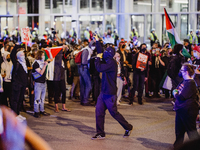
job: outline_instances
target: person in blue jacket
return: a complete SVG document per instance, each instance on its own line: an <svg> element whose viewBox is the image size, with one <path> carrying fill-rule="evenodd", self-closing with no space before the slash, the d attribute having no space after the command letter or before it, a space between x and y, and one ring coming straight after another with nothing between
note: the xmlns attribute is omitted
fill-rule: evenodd
<svg viewBox="0 0 200 150"><path fill-rule="evenodd" d="M97 134L91 139L103 139L105 138L104 125L105 117L105 113L106 109L108 109L112 117L117 120L120 124L125 130L125 132L124 137L128 137L130 135L131 131L133 128L133 126L127 122L123 116L118 112L116 103L117 99L116 93L117 93L116 81L117 77L117 62L112 58L115 54L115 50L112 46L108 45L104 52L102 47L97 36L95 36L96 42L96 47L98 55L97 56L95 62L95 66L98 72L102 72L102 83L101 92L97 100L96 109L96 128ZM103 53L103 60L105 61L101 61L100 58L102 55L102 51Z"/></svg>

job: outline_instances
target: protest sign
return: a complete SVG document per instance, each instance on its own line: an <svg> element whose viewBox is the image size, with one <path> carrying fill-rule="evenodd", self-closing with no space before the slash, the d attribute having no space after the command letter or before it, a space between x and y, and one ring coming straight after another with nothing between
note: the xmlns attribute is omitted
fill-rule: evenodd
<svg viewBox="0 0 200 150"><path fill-rule="evenodd" d="M148 57L147 55L140 53L139 52L138 57L136 65L136 68L141 69L142 69L142 70L146 68Z"/></svg>
<svg viewBox="0 0 200 150"><path fill-rule="evenodd" d="M21 28L21 32L22 42L27 42L31 41L31 38L29 37L31 37L29 28Z"/></svg>

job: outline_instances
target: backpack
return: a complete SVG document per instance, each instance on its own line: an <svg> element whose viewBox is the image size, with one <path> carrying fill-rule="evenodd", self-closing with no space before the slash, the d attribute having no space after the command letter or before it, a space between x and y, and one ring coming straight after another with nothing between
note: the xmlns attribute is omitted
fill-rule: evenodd
<svg viewBox="0 0 200 150"><path fill-rule="evenodd" d="M76 65L77 64L81 64L82 60L82 52L84 51L81 51L76 55L75 60Z"/></svg>

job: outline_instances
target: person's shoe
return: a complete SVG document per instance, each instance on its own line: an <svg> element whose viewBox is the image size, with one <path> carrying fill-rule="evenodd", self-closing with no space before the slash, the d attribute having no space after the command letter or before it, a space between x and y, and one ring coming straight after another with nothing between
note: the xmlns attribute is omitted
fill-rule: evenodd
<svg viewBox="0 0 200 150"><path fill-rule="evenodd" d="M92 140L101 139L105 139L105 135L97 134L95 136L91 138Z"/></svg>
<svg viewBox="0 0 200 150"><path fill-rule="evenodd" d="M41 112L39 113L45 116L49 116L51 114L49 113L48 113L44 111L45 112Z"/></svg>
<svg viewBox="0 0 200 150"><path fill-rule="evenodd" d="M95 106L89 102L85 103L81 103L82 106Z"/></svg>
<svg viewBox="0 0 200 150"><path fill-rule="evenodd" d="M139 106L140 105L143 105L143 102L142 101L138 101Z"/></svg>
<svg viewBox="0 0 200 150"><path fill-rule="evenodd" d="M26 120L26 118L20 115L18 115L22 120Z"/></svg>
<svg viewBox="0 0 200 150"><path fill-rule="evenodd" d="M34 115L34 117L39 118L41 117L39 112L35 112Z"/></svg>
<svg viewBox="0 0 200 150"><path fill-rule="evenodd" d="M26 118L20 115L19 114L16 118L19 122L24 122L22 121L26 120ZM25 118L25 119L24 120L24 118Z"/></svg>
<svg viewBox="0 0 200 150"><path fill-rule="evenodd" d="M124 136L123 135L124 138L129 137L132 131L133 130L126 130Z"/></svg>

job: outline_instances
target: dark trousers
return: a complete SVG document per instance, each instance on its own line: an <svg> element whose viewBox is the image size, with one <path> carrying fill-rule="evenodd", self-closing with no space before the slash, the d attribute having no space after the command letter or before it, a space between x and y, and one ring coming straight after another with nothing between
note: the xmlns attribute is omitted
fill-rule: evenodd
<svg viewBox="0 0 200 150"><path fill-rule="evenodd" d="M12 83L10 82L3 82L3 86L4 92L2 94L0 104L3 105L8 106L8 103L7 98L8 98L10 103L11 99L11 95L12 87Z"/></svg>
<svg viewBox="0 0 200 150"><path fill-rule="evenodd" d="M125 130L132 130L132 125L128 123L122 115L117 111L116 100L116 95L107 95L100 93L100 94L97 101L96 108L96 128L97 134L105 135L104 128L105 116L105 112L107 108L109 112L114 119L116 119Z"/></svg>
<svg viewBox="0 0 200 150"><path fill-rule="evenodd" d="M93 86L92 91L93 102L94 100L95 104L97 103L97 99L100 93L100 88L101 80L99 76L94 76L93 74L92 79Z"/></svg>
<svg viewBox="0 0 200 150"><path fill-rule="evenodd" d="M186 131L190 140L198 138L199 135L198 134L196 127L196 118L198 114L198 106L195 107L189 108L184 108L177 110L176 111L175 127L176 139L175 144L174 142L174 147L175 149L181 145L182 145L184 140L184 135Z"/></svg>
<svg viewBox="0 0 200 150"><path fill-rule="evenodd" d="M59 81L54 81L54 86L55 94L54 98L55 104L59 103L60 92L62 95L62 103L65 104L66 100L66 85L65 80L61 80Z"/></svg>
<svg viewBox="0 0 200 150"><path fill-rule="evenodd" d="M47 84L48 94L48 101L51 102L52 102L52 100L55 94L54 87L54 81L47 80Z"/></svg>
<svg viewBox="0 0 200 150"><path fill-rule="evenodd" d="M23 102L23 101L26 88L27 87L20 84L19 83L13 82L12 87L12 95L10 103L12 111L13 110L18 116Z"/></svg>
<svg viewBox="0 0 200 150"><path fill-rule="evenodd" d="M143 72L134 72L133 77L133 86L130 96L131 94L130 101L130 102L134 102L133 101L135 95L135 93L138 89L138 101L142 101L142 96L144 87L145 73Z"/></svg>

